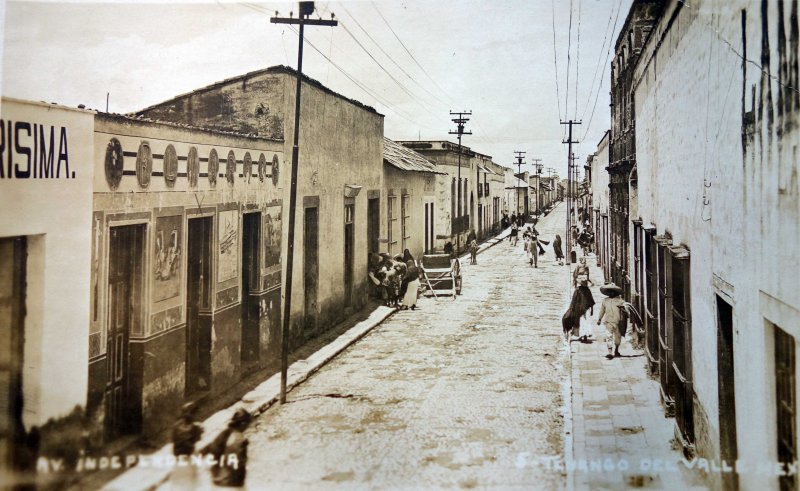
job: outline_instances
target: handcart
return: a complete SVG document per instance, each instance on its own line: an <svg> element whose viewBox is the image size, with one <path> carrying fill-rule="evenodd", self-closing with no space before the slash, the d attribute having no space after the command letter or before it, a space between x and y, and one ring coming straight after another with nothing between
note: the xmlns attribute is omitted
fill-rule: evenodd
<svg viewBox="0 0 800 491"><path fill-rule="evenodd" d="M462 278L460 261L458 258L454 258L449 254L425 254L422 259L422 280L423 284L432 295L436 298L440 296L452 296L454 300L456 295L460 295L462 288Z"/></svg>

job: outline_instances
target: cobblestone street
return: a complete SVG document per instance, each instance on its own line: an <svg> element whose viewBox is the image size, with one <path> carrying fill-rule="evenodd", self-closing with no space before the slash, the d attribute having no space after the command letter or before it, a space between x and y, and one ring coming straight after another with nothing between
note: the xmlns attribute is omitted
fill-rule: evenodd
<svg viewBox="0 0 800 491"><path fill-rule="evenodd" d="M464 263L464 293L454 301L448 298L420 300L420 310L398 312L288 395L290 403L270 409L256 420L248 434L250 440L248 482L252 488L290 489L325 488L479 488L560 489L566 485L566 475L527 465L530 456L563 454L563 415L562 382L566 379L565 354L559 333L564 297L566 266L556 266L549 248L536 270L526 265L521 242L514 248L507 240L478 255L478 266ZM556 226L564 223L563 205L542 220L538 228L546 241L553 238Z"/></svg>

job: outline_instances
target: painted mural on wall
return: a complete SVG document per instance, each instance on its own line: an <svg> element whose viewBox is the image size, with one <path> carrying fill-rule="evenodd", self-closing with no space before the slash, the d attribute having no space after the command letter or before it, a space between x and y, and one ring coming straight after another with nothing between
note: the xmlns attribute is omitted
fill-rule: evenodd
<svg viewBox="0 0 800 491"><path fill-rule="evenodd" d="M197 186L199 174L199 161L197 149L196 147L192 146L189 151L187 159L187 177L191 188L193 188Z"/></svg>
<svg viewBox="0 0 800 491"><path fill-rule="evenodd" d="M219 220L218 239L219 249L218 272L218 281L222 282L236 277L238 270L237 258L238 246L238 221L239 215L237 210L229 210L219 212Z"/></svg>
<svg viewBox="0 0 800 491"><path fill-rule="evenodd" d="M245 182L249 183L251 178L252 170L252 158L250 153L246 151L243 161L243 177Z"/></svg>
<svg viewBox="0 0 800 491"><path fill-rule="evenodd" d="M112 138L107 145L104 164L107 183L112 190L116 190L121 180L123 173L123 154L120 141L116 138Z"/></svg>
<svg viewBox="0 0 800 491"><path fill-rule="evenodd" d="M153 270L154 284L153 297L156 302L176 297L180 292L180 287L182 228L182 215L174 216L158 217L156 221L155 240L155 251L153 263Z"/></svg>
<svg viewBox="0 0 800 491"><path fill-rule="evenodd" d="M209 182L212 188L215 187L217 180L217 176L219 169L219 161L218 154L216 149L211 149L208 159L208 170L207 174L208 176Z"/></svg>
<svg viewBox="0 0 800 491"><path fill-rule="evenodd" d="M280 264L281 248L281 238L282 228L281 217L282 205L267 206L265 217L265 227L264 231L265 253L265 268L269 268L276 265Z"/></svg>
<svg viewBox="0 0 800 491"><path fill-rule="evenodd" d="M279 160L277 155L274 155L272 161L271 177L273 184L277 186L279 177Z"/></svg>
<svg viewBox="0 0 800 491"><path fill-rule="evenodd" d="M136 171L137 181L142 188L145 188L149 186L152 169L152 152L148 142L146 141L141 142L137 152Z"/></svg>
<svg viewBox="0 0 800 491"><path fill-rule="evenodd" d="M175 148L171 143L166 147L163 159L163 167L164 165L163 173L167 187L174 187L177 178L178 162L177 153Z"/></svg>

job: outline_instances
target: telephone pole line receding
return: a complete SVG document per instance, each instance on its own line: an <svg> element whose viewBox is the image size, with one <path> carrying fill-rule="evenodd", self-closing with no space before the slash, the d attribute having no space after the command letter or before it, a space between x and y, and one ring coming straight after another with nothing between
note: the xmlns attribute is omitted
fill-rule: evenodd
<svg viewBox="0 0 800 491"><path fill-rule="evenodd" d="M517 162L511 165L517 165L518 167L517 179L521 181L522 179L521 166L527 164L523 162L525 153L525 151L514 151ZM520 192L518 188L515 183L515 192L517 196L517 202L516 211L518 218L520 214L519 200L519 196Z"/></svg>
<svg viewBox="0 0 800 491"><path fill-rule="evenodd" d="M570 121L561 121L560 124L569 126L568 139L561 142L568 145L568 168L567 177L568 181L567 190L567 212L566 235L567 252L566 255L566 264L571 264L572 242L572 216L573 198L571 195L573 170L572 155L573 157L572 145L579 142L572 139L573 133L573 126L582 124L581 121L568 120Z"/></svg>
<svg viewBox="0 0 800 491"><path fill-rule="evenodd" d="M541 204L541 199L540 195L541 183L540 183L543 164L539 163L543 160L540 158L532 158L533 164L533 168L536 172L533 174L536 179L535 195L535 208L533 213L537 218L538 221L538 216L540 212Z"/></svg>
<svg viewBox="0 0 800 491"><path fill-rule="evenodd" d="M304 44L304 25L334 26L338 25L338 21L332 19L335 15L331 14L331 20L313 19L308 18L315 10L313 1L299 1L299 18L282 18L277 16L270 19L270 23L281 24L299 24L299 38L294 124L289 207L288 236L286 264L286 277L284 285L284 307L282 327L280 403L285 404L286 398L290 320L292 291L293 255L297 193L299 146L299 134L301 99L303 45Z"/></svg>
<svg viewBox="0 0 800 491"><path fill-rule="evenodd" d="M449 134L454 134L458 136L458 173L457 208L456 212L459 218L463 217L462 210L462 190L461 173L462 135L471 135L472 131L465 131L464 126L469 120L472 113L471 109L463 112L456 112L450 111L450 116L456 116L450 120L455 123L457 127L456 131L449 131ZM459 226L456 236L456 245L455 250L457 254L460 247L460 240L461 226ZM456 223L454 219L456 217L451 217L451 238L453 234L453 224ZM466 193L463 198L466 202ZM463 208L467 207L465 202ZM462 222L459 219L459 224Z"/></svg>

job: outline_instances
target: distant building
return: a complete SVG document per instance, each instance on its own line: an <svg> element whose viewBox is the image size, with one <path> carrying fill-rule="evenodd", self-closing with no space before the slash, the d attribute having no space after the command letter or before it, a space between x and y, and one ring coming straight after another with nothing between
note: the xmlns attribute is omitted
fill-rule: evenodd
<svg viewBox="0 0 800 491"><path fill-rule="evenodd" d="M491 162L491 157L474 151L468 147L445 141L399 141L399 143L419 153L436 164L438 170L448 174L437 178L435 220L435 240L434 249L441 251L446 243L450 242L456 247L465 248L466 238L470 230L482 230L488 226L488 218L494 216L493 206L499 205L493 196L485 196L486 185L493 176L485 170ZM479 182L482 195L478 195Z"/></svg>
<svg viewBox="0 0 800 491"><path fill-rule="evenodd" d="M387 252L392 255L401 254L407 248L416 259L435 249L436 187L437 178L448 175L437 169L437 166L418 153L388 138L384 138L384 182L387 190L387 213L389 217L387 232ZM373 244L369 251L378 253L381 249L377 244Z"/></svg>
<svg viewBox="0 0 800 491"><path fill-rule="evenodd" d="M603 268L605 281L610 279L609 210L609 175L606 169L609 164L609 131L606 131L598 145L596 153L591 162L591 184L593 217L595 236L596 255L598 264Z"/></svg>

